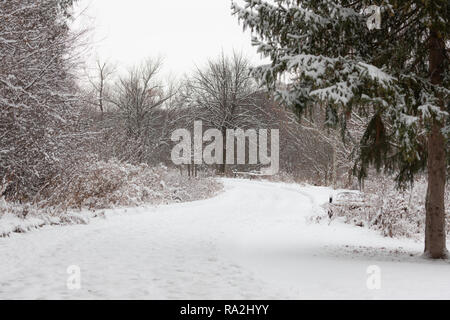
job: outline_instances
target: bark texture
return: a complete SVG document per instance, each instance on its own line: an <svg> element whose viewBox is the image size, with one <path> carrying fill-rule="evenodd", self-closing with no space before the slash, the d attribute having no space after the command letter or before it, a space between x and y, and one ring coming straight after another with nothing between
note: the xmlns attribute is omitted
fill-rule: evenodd
<svg viewBox="0 0 450 320"><path fill-rule="evenodd" d="M425 242L425 255L434 259L441 259L447 257L445 224L445 195L446 173L446 157L445 138L442 133L443 125L442 121L436 119L433 123L432 129L428 137L428 188L426 198L426 219ZM442 84L445 55L445 45L443 39L439 37L437 32L432 31L430 38L430 75L432 83L437 85ZM441 107L444 111L444 105L442 101Z"/></svg>

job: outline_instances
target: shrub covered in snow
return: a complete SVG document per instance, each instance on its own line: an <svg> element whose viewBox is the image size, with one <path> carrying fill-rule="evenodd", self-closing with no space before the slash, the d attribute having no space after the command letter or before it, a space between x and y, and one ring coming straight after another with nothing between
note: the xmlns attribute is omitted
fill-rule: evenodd
<svg viewBox="0 0 450 320"><path fill-rule="evenodd" d="M403 191L397 190L392 180L387 177L379 177L366 182L364 193L356 192L349 192L341 193L332 203L327 205L327 214L317 217L317 220L328 219L339 219L347 223L362 227L367 227L381 232L385 237L395 237L422 238L425 230L425 198L427 190L427 184L425 179L418 179L415 183L412 188ZM447 233L450 233L450 188L447 186L446 195Z"/></svg>
<svg viewBox="0 0 450 320"><path fill-rule="evenodd" d="M147 164L135 165L120 162L116 160L105 162L86 163L79 167L78 171L68 176L63 176L44 192L42 202L45 206L58 207L65 209L81 208L94 209L102 209L120 206L134 206L146 203L157 204L165 204L198 200L210 197L217 193L221 188L220 183L210 178L196 179L181 175L178 170L168 168L162 165L150 168Z"/></svg>
<svg viewBox="0 0 450 320"><path fill-rule="evenodd" d="M12 233L24 233L28 231L48 225L82 224L88 223L91 216L95 216L95 213L90 214L78 212L59 212L51 208L40 208L36 205L15 203L6 201L4 198L0 198L0 237L4 237L9 235Z"/></svg>

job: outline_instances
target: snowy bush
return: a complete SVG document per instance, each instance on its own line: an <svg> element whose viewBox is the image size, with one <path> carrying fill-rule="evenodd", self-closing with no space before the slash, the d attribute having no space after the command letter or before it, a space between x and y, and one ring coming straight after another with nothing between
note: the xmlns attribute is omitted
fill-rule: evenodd
<svg viewBox="0 0 450 320"><path fill-rule="evenodd" d="M380 177L367 182L365 186L365 192L361 193L357 192L350 192L342 193L335 199L333 203L326 206L328 210L327 214L316 218L321 221L324 217L332 220L337 219L343 220L346 223L361 227L366 227L380 231L385 237L393 237L422 238L425 230L425 198L427 190L427 184L424 178L418 179L412 188L408 190L400 191L395 188L395 183L387 177ZM450 233L450 189L447 185L446 196L447 232Z"/></svg>
<svg viewBox="0 0 450 320"><path fill-rule="evenodd" d="M23 204L7 201L3 198L0 198L0 238L8 236L12 233L22 233L48 225L84 224L88 224L90 216L95 216L93 214L70 212L59 212L50 208L40 208L37 206L29 203Z"/></svg>
<svg viewBox="0 0 450 320"><path fill-rule="evenodd" d="M102 209L120 206L135 206L146 203L157 204L167 204L177 202L193 201L207 198L216 194L221 188L220 184L214 180L209 178L195 179L180 175L179 170L169 169L162 165L155 167L150 167L144 164L134 165L120 162L116 160L105 161L81 164L77 171L68 176L63 176L44 192L41 204L46 207L58 207L63 210L76 208L97 209Z"/></svg>

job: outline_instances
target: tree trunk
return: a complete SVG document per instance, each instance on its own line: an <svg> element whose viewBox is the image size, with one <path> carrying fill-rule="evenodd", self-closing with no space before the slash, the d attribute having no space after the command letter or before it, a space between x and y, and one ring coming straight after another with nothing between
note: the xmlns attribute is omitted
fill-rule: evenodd
<svg viewBox="0 0 450 320"><path fill-rule="evenodd" d="M445 220L445 195L446 173L446 156L445 139L442 133L443 124L441 119L434 119L431 131L428 137L428 188L426 198L426 219L425 242L425 255L434 259L447 258ZM430 66L431 82L438 85L442 84L443 76L443 67L445 56L445 47L444 42L435 31L431 31L430 44ZM443 101L440 108L444 109Z"/></svg>
<svg viewBox="0 0 450 320"><path fill-rule="evenodd" d="M442 126L434 122L431 134L428 139L428 188L426 198L426 220L425 243L425 254L434 259L438 259L445 258L447 253L446 246L445 213L445 207L444 200L445 194L446 172L445 140L441 132Z"/></svg>

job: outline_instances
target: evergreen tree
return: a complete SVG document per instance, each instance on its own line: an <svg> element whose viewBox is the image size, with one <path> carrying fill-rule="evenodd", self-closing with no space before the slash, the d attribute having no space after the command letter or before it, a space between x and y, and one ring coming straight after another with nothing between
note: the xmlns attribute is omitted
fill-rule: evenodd
<svg viewBox="0 0 450 320"><path fill-rule="evenodd" d="M443 258L447 255L445 227L444 192L449 163L447 148L450 134L449 117L449 85L450 81L449 62L450 0L382 0L378 1L360 0L278 0L274 1L244 0L245 6L233 3L232 10L246 28L250 28L255 36L253 42L259 52L271 58L272 64L259 67L254 70L265 85L272 89L276 89L277 80L283 75L292 76L289 85L277 90L279 98L293 107L300 116L320 102L327 104L327 124L341 127L345 133L347 122L353 111L370 117L362 141L355 173L362 179L366 178L370 164L396 174L399 187L413 181L414 175L421 171L427 171L429 184L426 199L426 221L425 254L432 258ZM368 27L368 20L373 18L373 14L364 13L378 5L382 25L374 29Z"/></svg>

